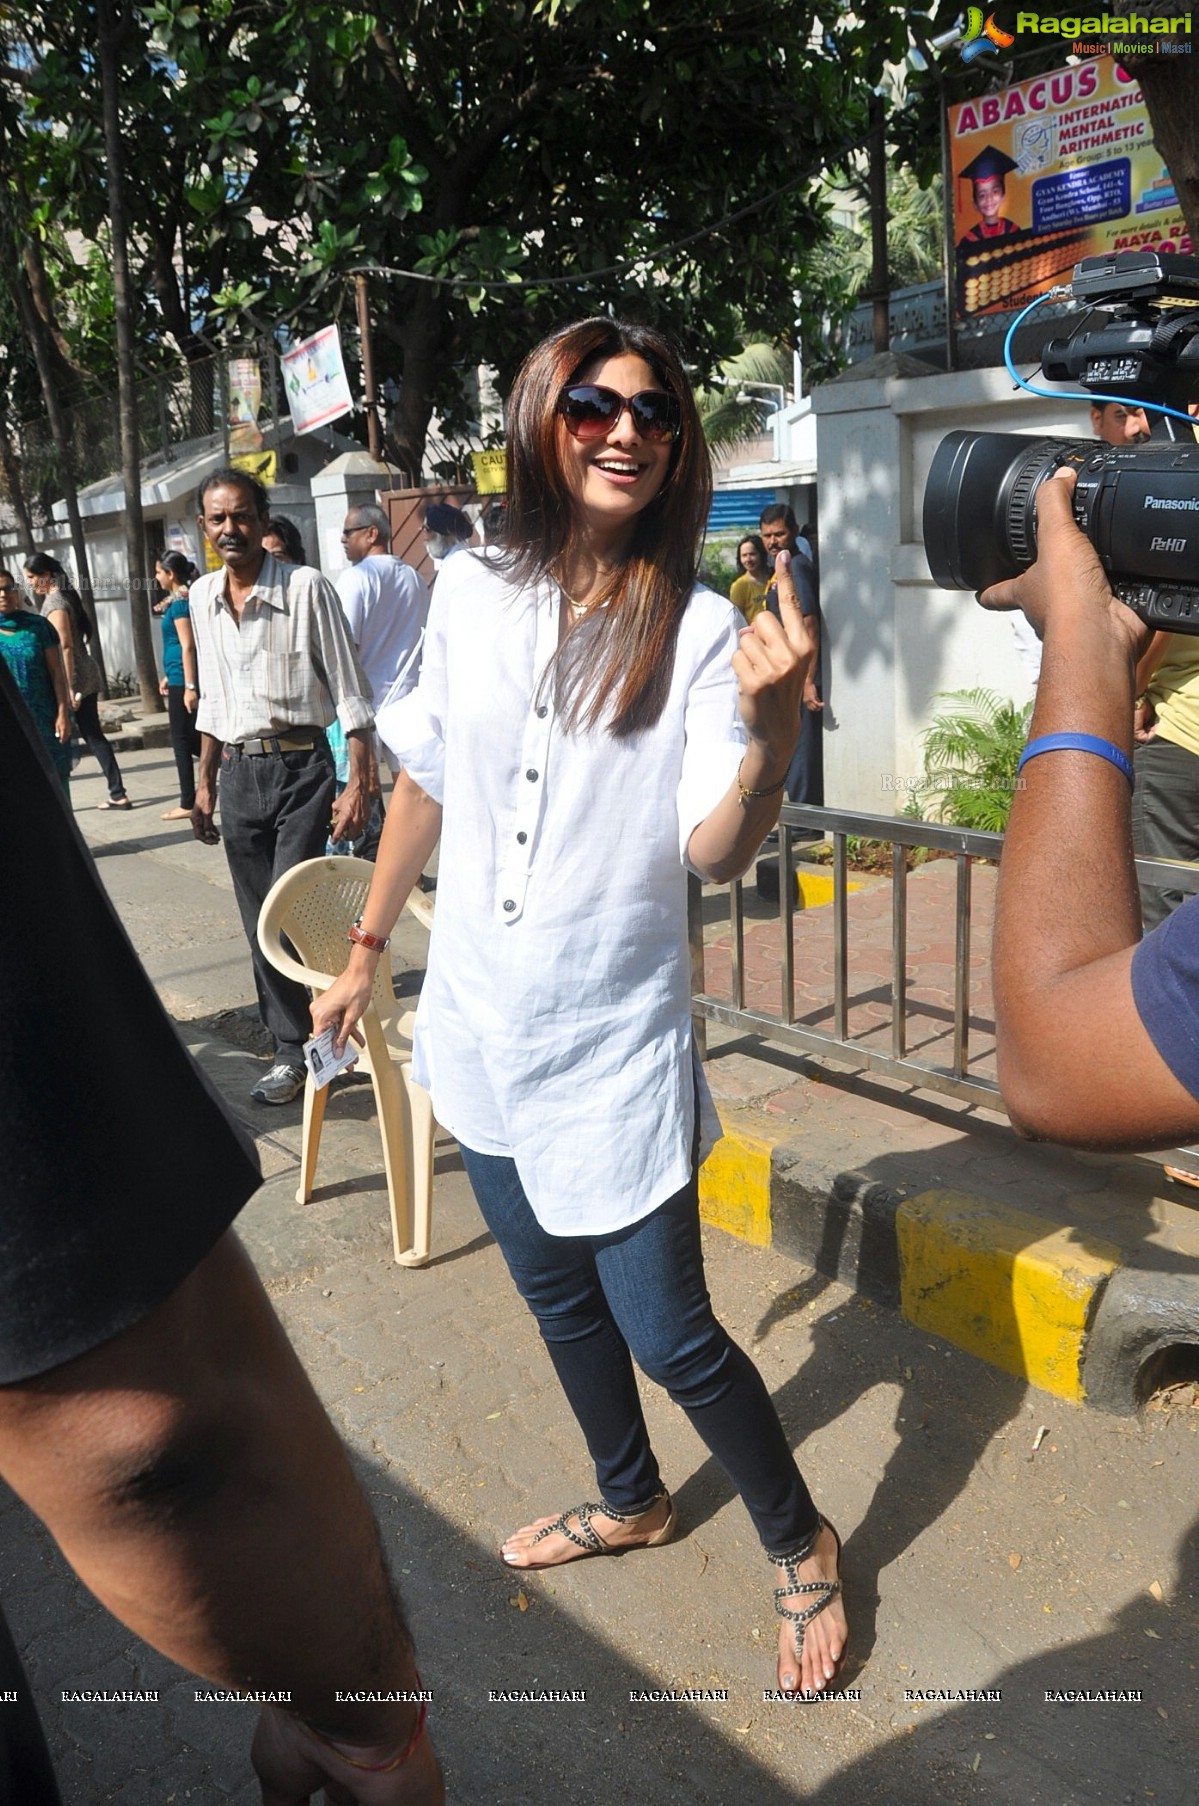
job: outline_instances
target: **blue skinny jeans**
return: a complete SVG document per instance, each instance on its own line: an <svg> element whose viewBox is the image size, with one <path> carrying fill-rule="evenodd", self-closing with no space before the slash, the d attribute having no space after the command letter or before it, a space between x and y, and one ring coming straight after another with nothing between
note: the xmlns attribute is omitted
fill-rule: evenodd
<svg viewBox="0 0 1199 1806"><path fill-rule="evenodd" d="M499 1246L519 1292L531 1310L595 1465L601 1500L621 1513L634 1513L651 1502L661 1483L635 1383L633 1360L680 1406L741 1495L763 1547L776 1558L794 1553L817 1530L817 1511L791 1452L773 1403L757 1369L714 1316L703 1270L696 1178L640 1222L606 1235L561 1237L546 1233L533 1214L511 1159L460 1149L482 1215Z"/></svg>

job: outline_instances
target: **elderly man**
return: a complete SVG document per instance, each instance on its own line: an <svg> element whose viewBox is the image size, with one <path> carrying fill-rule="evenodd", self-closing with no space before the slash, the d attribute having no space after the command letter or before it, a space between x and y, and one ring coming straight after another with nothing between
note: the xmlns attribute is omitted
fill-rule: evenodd
<svg viewBox="0 0 1199 1806"><path fill-rule="evenodd" d="M446 559L468 547L473 537L473 526L469 516L451 504L440 502L428 505L425 513L426 547L429 556L438 568Z"/></svg>
<svg viewBox="0 0 1199 1806"><path fill-rule="evenodd" d="M373 714L368 689L335 590L314 568L283 564L261 545L270 503L263 487L241 470L221 469L204 481L198 496L200 528L220 557L223 568L197 579L189 595L202 695L196 719L202 743L192 831L200 839L214 845L218 771L222 830L238 907L250 947L262 1020L274 1040L274 1063L250 1094L259 1103L281 1105L293 1100L305 1082L302 1046L312 1032L306 988L276 972L261 954L255 933L261 904L279 875L324 851L327 834L338 840L360 834L368 815ZM335 770L324 731L336 716L348 735L350 780L334 803Z"/></svg>
<svg viewBox="0 0 1199 1806"><path fill-rule="evenodd" d="M386 512L376 504L358 504L347 511L341 539L350 566L337 578L336 587L377 710L386 699L397 700L414 687L419 676L421 651L429 604L429 590L417 572L390 551L390 524Z"/></svg>
<svg viewBox="0 0 1199 1806"><path fill-rule="evenodd" d="M398 700L416 685L429 605L429 590L417 572L390 551L390 521L385 511L375 503L352 506L346 516L340 540L350 565L336 580L336 588L370 688L376 712L385 701ZM385 817L376 766L372 761L371 803L369 819L363 834L342 849L374 861ZM399 769L392 764L393 779Z"/></svg>

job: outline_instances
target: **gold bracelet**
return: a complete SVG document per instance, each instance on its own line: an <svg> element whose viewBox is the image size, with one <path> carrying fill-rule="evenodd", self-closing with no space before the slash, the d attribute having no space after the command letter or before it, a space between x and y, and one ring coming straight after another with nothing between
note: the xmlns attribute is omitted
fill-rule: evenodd
<svg viewBox="0 0 1199 1806"><path fill-rule="evenodd" d="M739 764L736 780L739 792L739 798L742 804L749 800L766 798L778 794L785 786L787 779L787 773L775 784L767 788L759 789L752 789L745 787L741 780L741 768Z"/></svg>

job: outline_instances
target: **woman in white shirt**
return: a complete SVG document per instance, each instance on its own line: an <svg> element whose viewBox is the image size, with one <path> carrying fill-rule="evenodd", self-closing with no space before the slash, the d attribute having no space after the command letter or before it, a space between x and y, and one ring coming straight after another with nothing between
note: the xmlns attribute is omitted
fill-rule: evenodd
<svg viewBox="0 0 1199 1806"><path fill-rule="evenodd" d="M517 377L508 407L509 516L504 545L449 560L434 591L419 686L379 714L378 729L402 766L346 974L312 1006L317 1031L333 1026L341 1045L368 1001L376 963L405 897L441 834L437 910L415 1035L414 1075L431 1090L437 1120L455 1135L482 1212L538 1325L596 1467L600 1501L525 1525L502 1546L511 1566L538 1567L669 1539L676 1524L641 1414L632 1358L670 1393L732 1477L779 1576L779 1685L819 1691L833 1678L845 1643L836 1534L816 1512L759 1373L713 1316L701 1264L696 1168L719 1129L692 1042L685 868L719 883L743 872L777 817L813 648L788 572L781 572L782 625L765 610L749 629L726 600L694 585L712 478L702 430L677 351L655 331L600 318L566 327L535 348Z"/></svg>

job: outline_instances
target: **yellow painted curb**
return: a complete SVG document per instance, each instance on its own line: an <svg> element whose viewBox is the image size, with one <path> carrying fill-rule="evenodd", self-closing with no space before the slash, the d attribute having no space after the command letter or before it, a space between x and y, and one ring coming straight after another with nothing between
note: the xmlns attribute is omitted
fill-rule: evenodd
<svg viewBox="0 0 1199 1806"><path fill-rule="evenodd" d="M798 906L804 909L821 907L831 904L834 896L834 881L831 876L805 871L796 871ZM864 887L859 883L847 880L846 886L847 894L859 891Z"/></svg>
<svg viewBox="0 0 1199 1806"><path fill-rule="evenodd" d="M1100 1289L1122 1260L1118 1249L1089 1236L1084 1242L1077 1231L1050 1228L1044 1219L976 1197L948 1191L928 1191L902 1202L895 1217L900 1259L902 1313L912 1323L1061 1398L1082 1401L1081 1361L1086 1331Z"/></svg>
<svg viewBox="0 0 1199 1806"><path fill-rule="evenodd" d="M722 1113L723 1136L699 1171L700 1216L706 1222L758 1246L769 1247L772 1240L771 1199L771 1155L773 1143L755 1132L749 1124L758 1118L739 1119Z"/></svg>

